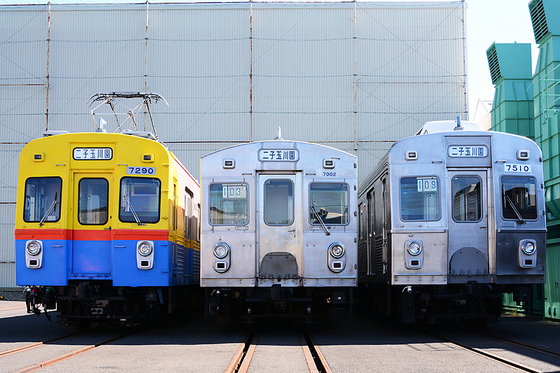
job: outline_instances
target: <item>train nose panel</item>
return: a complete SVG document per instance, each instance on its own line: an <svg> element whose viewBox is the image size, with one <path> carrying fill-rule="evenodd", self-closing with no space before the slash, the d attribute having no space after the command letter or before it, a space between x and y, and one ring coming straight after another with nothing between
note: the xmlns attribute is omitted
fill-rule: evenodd
<svg viewBox="0 0 560 373"><path fill-rule="evenodd" d="M481 251L473 247L465 247L454 253L450 261L449 273L450 275L450 282L461 282L484 279L484 278L489 276L489 269L488 260L485 254ZM479 277L475 279L472 277ZM467 281L466 278L470 278Z"/></svg>
<svg viewBox="0 0 560 373"><path fill-rule="evenodd" d="M298 279L298 265L295 256L289 253L283 252L272 252L265 255L261 263L259 274L259 279L274 279L278 280L289 279Z"/></svg>
<svg viewBox="0 0 560 373"><path fill-rule="evenodd" d="M105 278L111 276L111 245L110 241L74 241L73 247L72 264L72 277L80 278L83 277L101 277Z"/></svg>

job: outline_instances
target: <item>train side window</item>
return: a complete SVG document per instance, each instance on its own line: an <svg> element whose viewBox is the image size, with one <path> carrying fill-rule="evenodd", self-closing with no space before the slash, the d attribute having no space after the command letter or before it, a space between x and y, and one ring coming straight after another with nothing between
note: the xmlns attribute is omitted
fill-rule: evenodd
<svg viewBox="0 0 560 373"><path fill-rule="evenodd" d="M349 189L347 184L339 183L311 183L309 193L309 219L311 224L316 225L321 224L318 217L327 225L345 225L349 224Z"/></svg>
<svg viewBox="0 0 560 373"><path fill-rule="evenodd" d="M439 186L439 181L437 177L425 176L427 177L405 177L401 179L400 197L401 211L401 219L404 221L436 221L440 219Z"/></svg>
<svg viewBox="0 0 560 373"><path fill-rule="evenodd" d="M119 219L123 222L130 222L139 224L152 223L158 223L160 216L160 204L161 184L160 180L153 178L123 177L121 180Z"/></svg>
<svg viewBox="0 0 560 373"><path fill-rule="evenodd" d="M267 180L264 186L264 220L267 225L291 225L294 220L294 207L293 184L291 180Z"/></svg>
<svg viewBox="0 0 560 373"><path fill-rule="evenodd" d="M215 225L244 225L248 224L248 189L246 183L218 183L210 185L209 196L210 224Z"/></svg>
<svg viewBox="0 0 560 373"><path fill-rule="evenodd" d="M108 221L108 195L109 185L107 180L102 178L84 178L79 181L78 216L78 220L81 225L105 225Z"/></svg>
<svg viewBox="0 0 560 373"><path fill-rule="evenodd" d="M504 219L513 219L517 220L530 219L537 219L536 182L535 178L526 176L504 176L502 179L502 211Z"/></svg>
<svg viewBox="0 0 560 373"><path fill-rule="evenodd" d="M453 219L458 222L475 222L480 221L482 214L482 206L481 179L477 176L462 176L458 177L454 177L452 181L453 211Z"/></svg>
<svg viewBox="0 0 560 373"><path fill-rule="evenodd" d="M25 199L23 216L24 222L57 222L60 218L60 212L62 179L57 177L37 177L27 179L25 185Z"/></svg>

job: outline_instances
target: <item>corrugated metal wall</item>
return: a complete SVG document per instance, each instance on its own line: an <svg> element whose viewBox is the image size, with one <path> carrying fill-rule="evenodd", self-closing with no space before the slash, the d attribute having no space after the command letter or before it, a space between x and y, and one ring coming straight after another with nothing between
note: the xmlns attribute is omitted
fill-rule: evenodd
<svg viewBox="0 0 560 373"><path fill-rule="evenodd" d="M241 142L273 139L280 125L284 139L311 141L330 145L358 155L360 179L365 177L393 142L415 133L425 121L467 116L464 23L464 2L443 3L299 3L133 4L0 6L1 46L0 75L1 187L0 202L14 203L17 180L17 155L23 144L41 135L44 130L90 131L94 129L87 101L95 93L112 91L157 92L168 100L170 107L161 102L152 106L159 136L198 179L200 155ZM13 225L0 233L0 257L8 257L13 249ZM0 287L13 283L11 279L0 279ZM110 129L114 127L109 116L104 115ZM108 106L96 112L109 112ZM14 218L6 217L8 226ZM141 127L146 124L141 114Z"/></svg>

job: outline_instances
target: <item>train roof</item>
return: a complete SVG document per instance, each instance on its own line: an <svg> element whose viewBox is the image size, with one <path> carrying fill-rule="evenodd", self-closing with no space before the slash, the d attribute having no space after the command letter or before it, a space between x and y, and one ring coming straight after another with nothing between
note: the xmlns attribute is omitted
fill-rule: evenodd
<svg viewBox="0 0 560 373"><path fill-rule="evenodd" d="M139 151L148 151L145 147L149 144L161 148L167 155L176 162L177 166L183 169L189 176L192 180L198 183L196 179L169 148L165 144L154 137L150 132L142 131L130 131L126 130L119 133L111 133L99 131L93 132L78 132L56 131L51 130L44 133L42 137L32 140L23 148L22 152L30 151L38 146L42 146L46 143L55 148L59 145L67 142L84 143L91 143L100 144L121 141L128 146Z"/></svg>
<svg viewBox="0 0 560 373"><path fill-rule="evenodd" d="M460 121L458 126L457 121L453 120L448 120L446 121L431 121L424 124L416 134L417 135L421 135L440 132L445 132L462 130L467 131L484 131L478 123L470 121Z"/></svg>
<svg viewBox="0 0 560 373"><path fill-rule="evenodd" d="M287 148L287 144L296 144L304 146L315 147L320 147L341 153L349 156L354 158L358 158L355 155L339 149L320 144L310 142L300 141L285 140L281 138L278 138L273 140L269 140L257 141L239 144L234 145L217 150L202 156L201 159L203 159L218 153L230 150L235 148L248 147L262 148L278 146Z"/></svg>

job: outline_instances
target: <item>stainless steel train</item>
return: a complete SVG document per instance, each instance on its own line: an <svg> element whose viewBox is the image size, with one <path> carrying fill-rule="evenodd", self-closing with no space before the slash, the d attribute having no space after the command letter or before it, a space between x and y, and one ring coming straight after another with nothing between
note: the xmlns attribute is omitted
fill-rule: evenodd
<svg viewBox="0 0 560 373"><path fill-rule="evenodd" d="M303 142L278 140L257 142L230 147L201 157L201 286L206 289L208 313L219 315L219 320L228 321L239 318L251 322L261 317L278 316L300 317L310 322L332 308L344 308L351 303L352 291L357 284L357 165L355 156L330 147Z"/></svg>
<svg viewBox="0 0 560 373"><path fill-rule="evenodd" d="M475 130L476 124L468 122L461 124L459 117L457 121L429 122L414 136L397 142L359 186L359 288L361 302L377 310L396 315L405 323L431 323L443 319L466 319L479 327L499 319L503 293L513 293L516 301L532 301L534 284L543 284L545 279L546 222L542 154L538 146L530 139L510 134Z"/></svg>

